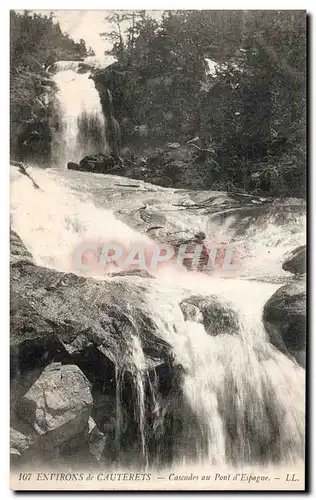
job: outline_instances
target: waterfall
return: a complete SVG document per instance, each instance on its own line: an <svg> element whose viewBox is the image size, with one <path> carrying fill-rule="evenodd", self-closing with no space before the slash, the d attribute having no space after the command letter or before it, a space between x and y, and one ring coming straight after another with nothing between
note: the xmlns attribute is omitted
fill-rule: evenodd
<svg viewBox="0 0 316 500"><path fill-rule="evenodd" d="M279 286L276 282L267 283L242 279L230 279L180 271L156 275L156 280L142 280L146 313L163 339L171 345L176 363L182 367L181 384L182 397L176 410L181 426L171 437L174 462L184 465L199 462L205 464L253 464L282 463L293 464L304 456L304 398L305 370L269 343L261 320L263 305ZM84 200L66 184L64 176L57 172L33 169L33 176L43 191L35 190L28 178L17 173L13 179L11 193L12 225L32 253L37 264L65 271L75 271L71 266L71 254L75 245L83 239L110 237L122 241L127 245L134 241L151 242L147 236L139 233L117 218L112 211L96 206L91 199ZM140 339L131 336L124 359L117 359L116 376L117 427L116 444L121 451L124 414L122 406L122 390L126 373L132 374L130 383L134 392L135 418L138 428L138 448L144 467L148 462L147 430L148 414L155 421L161 414L155 381L151 379ZM301 214L289 224L283 225L271 213L265 216L265 231L255 230L256 223L254 217L242 233L260 266L260 251L265 255L268 247L276 248L278 239L282 239L281 250L288 250L302 238ZM184 300L189 301L191 296L215 297L219 300L224 316L237 318L233 323L234 333L224 328L213 337L194 313L184 317L179 305ZM76 177L80 192L93 191L93 181L103 196L107 196L107 177L87 175ZM227 222L216 227L222 237L228 236L233 224ZM137 450L137 457L130 456L131 464L140 460ZM149 393L151 401L150 411L145 403ZM127 302L125 311L133 319Z"/></svg>
<svg viewBox="0 0 316 500"><path fill-rule="evenodd" d="M61 61L54 64L53 68L54 74L52 78L56 85L57 89L55 97L51 122L52 136L52 165L62 169L66 168L68 162L78 162L86 155L100 153L105 153L107 149L105 131L105 120L103 114L99 95L90 76L90 71L82 72L79 61Z"/></svg>

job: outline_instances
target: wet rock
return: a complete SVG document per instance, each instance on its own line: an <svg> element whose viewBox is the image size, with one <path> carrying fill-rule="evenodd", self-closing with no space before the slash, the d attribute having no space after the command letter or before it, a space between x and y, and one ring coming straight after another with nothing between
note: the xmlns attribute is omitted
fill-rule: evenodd
<svg viewBox="0 0 316 500"><path fill-rule="evenodd" d="M144 151L144 155L137 158L131 163L127 160L124 167L124 175L136 179L144 179L148 182L165 187L187 188L204 187L200 179L195 180L196 168L194 165L194 159L193 150L188 147L183 147L177 143L169 143L163 148L149 148Z"/></svg>
<svg viewBox="0 0 316 500"><path fill-rule="evenodd" d="M22 433L13 428L10 428L10 454L12 458L19 457L23 455L30 447L33 444L34 440L29 436L25 435Z"/></svg>
<svg viewBox="0 0 316 500"><path fill-rule="evenodd" d="M204 324L203 323L203 317L202 313L199 308L195 305L188 302L182 302L180 306L183 313L183 314L185 321L191 321Z"/></svg>
<svg viewBox="0 0 316 500"><path fill-rule="evenodd" d="M67 169L72 170L80 170L80 167L78 163L72 162L68 162L67 165Z"/></svg>
<svg viewBox="0 0 316 500"><path fill-rule="evenodd" d="M216 336L222 334L229 334L231 335L240 334L241 328L237 311L234 310L232 304L220 299L216 296L205 297L197 295L186 298L181 302L180 306L186 320L202 322L206 331L209 335Z"/></svg>
<svg viewBox="0 0 316 500"><path fill-rule="evenodd" d="M303 245L296 248L291 252L287 255L282 265L283 270L290 272L296 275L301 275L306 273L306 245Z"/></svg>
<svg viewBox="0 0 316 500"><path fill-rule="evenodd" d="M107 173L110 169L114 167L115 163L113 158L102 153L97 154L85 156L79 163L79 170L97 173Z"/></svg>
<svg viewBox="0 0 316 500"><path fill-rule="evenodd" d="M78 367L74 365L61 365L61 363L53 363L47 366L40 376L17 404L17 413L22 420L30 424L35 431L41 438L42 446L46 448L52 448L80 433L87 424L93 400L91 394L89 381Z"/></svg>
<svg viewBox="0 0 316 500"><path fill-rule="evenodd" d="M105 449L107 440L106 436L99 430L94 420L90 417L88 422L89 428L88 444L91 455L95 457L98 461L101 459Z"/></svg>
<svg viewBox="0 0 316 500"><path fill-rule="evenodd" d="M89 466L89 465L93 466L97 465L104 456L105 449L110 445L108 436L101 432L92 417L89 417L87 424L80 433L76 435L71 439L60 444L57 449L57 453L55 453L56 459L58 456L58 462L61 463L63 459L68 463L77 464L81 467L84 465ZM113 446L114 441L110 443Z"/></svg>
<svg viewBox="0 0 316 500"><path fill-rule="evenodd" d="M151 275L147 270L143 269L133 269L129 270L126 270L115 273L110 273L109 276L112 277L116 277L133 276L137 276L142 278L146 278L155 279L155 276Z"/></svg>
<svg viewBox="0 0 316 500"><path fill-rule="evenodd" d="M306 350L306 287L304 282L298 282L285 285L278 289L272 296L264 306L263 319L266 330L268 332L271 343L283 351L294 357L301 366L305 366Z"/></svg>
<svg viewBox="0 0 316 500"><path fill-rule="evenodd" d="M32 264L34 263L33 258L31 254L26 247L16 232L10 229L10 261L12 265L20 261L25 262Z"/></svg>
<svg viewBox="0 0 316 500"><path fill-rule="evenodd" d="M174 252L175 250L174 259L178 257L181 247L184 243L186 245L185 250L185 255L183 256L182 265L186 267L188 270L192 270L197 269L202 272L206 270L208 264L209 258L209 251L203 243L203 238L199 238L199 234L193 235L189 235L188 233L187 237L182 240L174 241L173 244ZM172 242L167 242L170 244Z"/></svg>
<svg viewBox="0 0 316 500"><path fill-rule="evenodd" d="M22 268L20 265L18 273L16 267L11 274L10 313L10 364L11 378L40 367L44 368L52 360L57 357L59 358L66 354L66 350L62 342L56 334L56 328L53 322L47 321L37 309L29 298L20 294L16 289L15 275L19 275ZM20 383L17 387L21 387ZM36 268L37 266L30 266Z"/></svg>
<svg viewBox="0 0 316 500"><path fill-rule="evenodd" d="M156 364L168 362L172 348L161 337L160 329L151 319L150 307L146 305L143 297L146 286L138 276L118 277L114 280L100 281L59 272L46 268L26 264L11 269L11 353L12 365L17 367L16 371L27 371L39 365L44 366L54 359L78 364L89 376L105 382L112 377L115 370L115 363L119 363L126 356L133 337L139 338L149 363L153 357ZM157 281L149 279L146 283L154 283Z"/></svg>
<svg viewBox="0 0 316 500"><path fill-rule="evenodd" d="M175 145L178 147L172 147L168 143L168 150L164 152L163 157L163 162L165 163L169 163L182 161L187 162L191 162L193 158L192 151L192 149L184 147L180 148L182 147L179 145Z"/></svg>
<svg viewBox="0 0 316 500"><path fill-rule="evenodd" d="M144 384L145 404L149 414L154 403L152 396L153 387L166 397L174 385L175 362L171 346L164 337L167 326L179 331L184 321L177 301L170 303L163 286L154 279L142 279L137 275L120 276L107 280L95 280L34 265L27 262L22 262L11 267L11 357L12 371L11 382L12 426L26 436L34 434L34 442L21 458L18 450L13 447L13 453L19 462L39 457L42 461L79 460L95 463L102 459L117 460L117 411L120 416L120 445L127 450L140 449L139 426L137 419L138 383L135 378L135 369L140 364L144 374ZM152 313L154 301L161 303L161 315ZM118 386L120 390L120 402L116 401ZM96 425L89 426L89 416ZM31 432L23 432L26 425Z"/></svg>

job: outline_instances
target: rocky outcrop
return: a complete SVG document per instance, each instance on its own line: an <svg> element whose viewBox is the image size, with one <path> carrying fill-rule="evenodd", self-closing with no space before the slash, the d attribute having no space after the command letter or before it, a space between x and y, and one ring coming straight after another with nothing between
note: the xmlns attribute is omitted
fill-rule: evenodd
<svg viewBox="0 0 316 500"><path fill-rule="evenodd" d="M117 453L130 453L131 447L139 451L138 463L147 460L140 446L140 430L137 418L139 396L137 391L142 390L148 399L143 402L151 415L150 406L158 404L158 395L153 397L153 387L163 402L171 390L179 391L171 346L164 340L161 330L163 323L156 322L151 315L151 307L145 297L151 287L155 287L156 280L146 279L146 283L137 276L118 276L105 281L98 281L39 267L27 261L17 260L11 269L11 420L14 431L11 445L13 461L19 464L37 459L45 462L65 457L87 463L104 459L117 459ZM158 430L153 429L148 435L149 447L153 458L163 439L171 445L170 437L160 438L156 436ZM175 321L181 321L181 313L177 304L170 305L165 298L165 309L175 309L174 315ZM141 358L143 388L139 388L138 363ZM150 292L163 301L163 295L158 286Z"/></svg>
<svg viewBox="0 0 316 500"><path fill-rule="evenodd" d="M78 163L72 162L68 162L67 165L67 169L70 170L80 170L80 167Z"/></svg>
<svg viewBox="0 0 316 500"><path fill-rule="evenodd" d="M21 239L16 232L10 229L10 260L11 264L14 264L20 261L26 262L32 264L33 262L33 258L31 254L27 249L23 243Z"/></svg>
<svg viewBox="0 0 316 500"><path fill-rule="evenodd" d="M212 336L216 336L223 333L231 335L240 334L241 328L237 312L235 311L230 303L220 299L216 296L212 296L206 297L197 295L186 298L180 305L182 311L185 319L202 323L207 333Z"/></svg>
<svg viewBox="0 0 316 500"><path fill-rule="evenodd" d="M97 153L99 154L89 155L84 157L78 164L73 162L68 162L67 168L71 170L75 170L91 172L96 173L106 173L110 170L115 166L115 162L111 155L109 156L102 153Z"/></svg>
<svg viewBox="0 0 316 500"><path fill-rule="evenodd" d="M20 419L28 423L31 427L41 439L41 447L47 449L51 449L81 433L87 424L93 401L92 398L89 381L78 367L74 365L63 365L60 363L52 363L44 369L40 376L18 402L16 408L16 412Z"/></svg>
<svg viewBox="0 0 316 500"><path fill-rule="evenodd" d="M11 459L16 460L24 454L32 445L34 441L31 436L27 436L13 428L10 428L10 453Z"/></svg>
<svg viewBox="0 0 316 500"><path fill-rule="evenodd" d="M88 443L90 454L95 457L97 461L100 461L104 453L107 441L107 437L100 431L97 425L90 416L89 420Z"/></svg>
<svg viewBox="0 0 316 500"><path fill-rule="evenodd" d="M146 180L148 182L166 187L187 188L203 187L200 179L194 179L192 175L193 170L197 170L194 166L194 151L189 147L174 143L170 143L163 148L157 148L145 150L141 157L135 159L135 161L130 163L125 161L124 168L124 173L127 177ZM194 185L198 182L197 186Z"/></svg>
<svg viewBox="0 0 316 500"><path fill-rule="evenodd" d="M303 245L296 248L291 252L287 255L282 265L283 270L284 270L296 275L302 275L306 273L306 245Z"/></svg>
<svg viewBox="0 0 316 500"><path fill-rule="evenodd" d="M301 366L305 366L306 352L306 287L304 282L298 282L285 285L278 289L272 296L264 306L263 317L264 324L269 336L271 343L284 352L294 357Z"/></svg>
<svg viewBox="0 0 316 500"><path fill-rule="evenodd" d="M25 349L30 344L29 348L37 348L45 358L53 358L58 354L75 356L85 352L88 348L96 350L95 354L105 358L108 364L122 359L133 335L140 338L145 352L164 363L168 358L171 349L160 337L159 329L147 319L147 308L140 305L139 297L142 293L143 285L139 278L108 281L98 281L77 276L70 273L67 274L41 267L22 264L12 269L11 276L11 345ZM130 303L130 313L126 307L126 303ZM159 348L155 348L159 337ZM26 358L22 356L22 364Z"/></svg>
<svg viewBox="0 0 316 500"><path fill-rule="evenodd" d="M105 449L105 445L108 441L108 437L100 431L90 414L93 410L93 398L91 392L91 384L78 366L58 363L51 363L43 370L34 370L14 379L11 384L11 421L13 426L10 431L10 452L11 462L19 467L24 464L34 463L55 463L60 464L60 460L70 460L74 463L94 463L100 460ZM20 397L14 398L16 391L21 393Z"/></svg>
<svg viewBox="0 0 316 500"><path fill-rule="evenodd" d="M122 162L117 153L107 157L103 153L87 156L80 161L79 165L72 162L68 162L68 169L101 173L105 174L110 171L116 174L133 179L140 179L150 183L166 187L197 189L202 189L205 185L205 178L198 173L199 168L195 162L196 159L194 150L188 146L182 146L176 144L168 144L163 148L158 148L148 149L138 156L132 155L128 149L122 150Z"/></svg>
<svg viewBox="0 0 316 500"><path fill-rule="evenodd" d="M141 278L146 278L155 279L155 276L151 275L147 270L143 269L128 269L130 270L126 270L115 273L109 273L109 277L116 277L133 276L137 276Z"/></svg>

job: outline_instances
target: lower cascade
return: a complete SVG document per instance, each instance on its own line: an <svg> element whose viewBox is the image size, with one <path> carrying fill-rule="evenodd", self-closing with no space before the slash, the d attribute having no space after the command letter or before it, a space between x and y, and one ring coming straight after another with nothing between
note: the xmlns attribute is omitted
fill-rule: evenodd
<svg viewBox="0 0 316 500"><path fill-rule="evenodd" d="M36 266L14 267L17 282L31 283L34 310L53 325L60 321L65 333L56 331L65 354L54 354L51 362L76 363L92 383L93 411L92 416L100 432L106 436L102 457L108 464L119 463L133 468L138 464L145 468L153 466L201 464L208 465L273 464L292 464L302 460L304 453L304 395L305 371L295 360L270 343L262 321L263 306L280 286L276 270L281 254L302 242L304 215L300 212L280 223L272 209L259 217L266 217L265 231L260 234L254 216L238 243L246 255L242 267L231 275L193 273L184 268L160 270L152 277L124 276L118 267L103 276L77 272L71 259L74 247L84 240L111 240L129 245L135 241L147 244L153 241L142 228L137 210L146 196L167 210L183 194L164 188L152 189L146 184L133 188L115 185L120 178L67 171L32 169L32 174L41 189L35 190L30 181L13 167L11 197L11 229L17 233L33 257ZM195 226L199 217L199 226L224 239L223 224L192 211L192 218L179 210L176 223L172 212L166 223ZM35 352L28 339L20 346L20 359ZM78 322L83 322L75 341L70 335ZM262 261L272 263L264 276ZM67 315L72 309L76 311L72 324ZM44 366L49 364L50 354L46 353L43 359ZM35 273L50 285L40 285ZM276 233L283 234L281 244L277 244ZM227 235L235 226L226 224ZM249 269L255 279L249 279Z"/></svg>

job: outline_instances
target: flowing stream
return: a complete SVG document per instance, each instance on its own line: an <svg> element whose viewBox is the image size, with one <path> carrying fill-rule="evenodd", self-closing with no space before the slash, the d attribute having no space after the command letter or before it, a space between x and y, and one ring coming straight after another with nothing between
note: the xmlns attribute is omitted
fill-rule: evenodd
<svg viewBox="0 0 316 500"><path fill-rule="evenodd" d="M93 80L89 78L90 71L80 71L80 62L74 61L62 61L54 63L54 71L53 80L57 87L51 124L52 130L52 163L62 169L66 169L67 162L79 162L85 155L106 152L105 121L98 92L95 88Z"/></svg>

